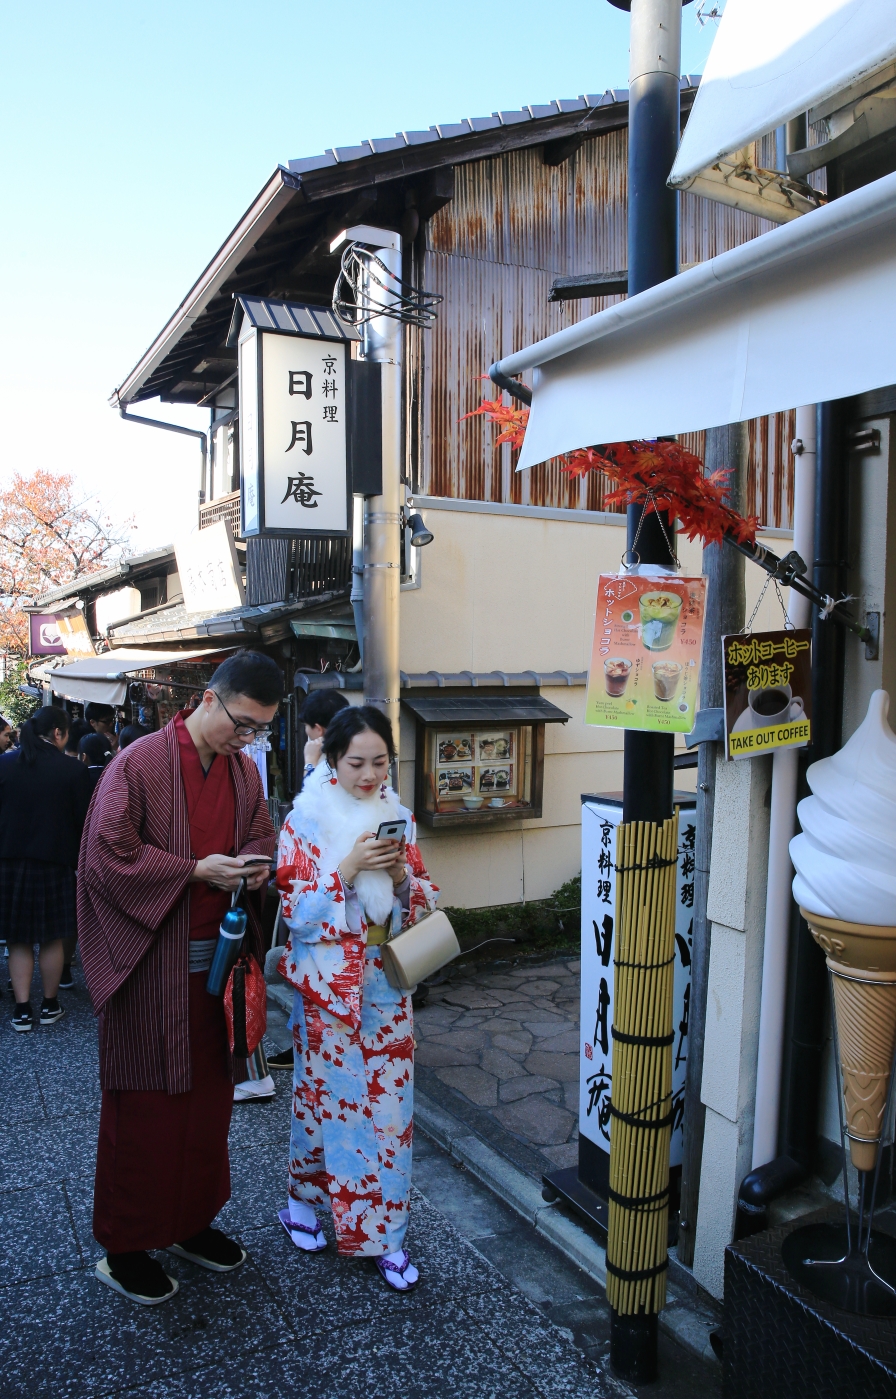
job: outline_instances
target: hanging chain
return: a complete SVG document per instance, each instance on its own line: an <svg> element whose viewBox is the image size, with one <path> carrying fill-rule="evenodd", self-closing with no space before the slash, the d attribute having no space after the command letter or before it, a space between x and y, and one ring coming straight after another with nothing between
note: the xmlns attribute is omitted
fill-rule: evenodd
<svg viewBox="0 0 896 1399"><path fill-rule="evenodd" d="M648 488L642 511L633 541L631 546L624 551L621 557L621 563L623 570L639 565L641 560L636 548L647 512L647 508L652 504L666 544L670 557L673 561L677 570L681 571L681 564L674 550L661 515L659 509L657 498L652 489ZM636 561L633 566L626 562L629 556L633 556Z"/></svg>
<svg viewBox="0 0 896 1399"><path fill-rule="evenodd" d="M752 625L759 610L769 586L773 584L784 618L784 630L794 630L794 626L788 616L780 586L778 580L769 574L766 578L758 599L751 615L745 626L744 634L751 635Z"/></svg>

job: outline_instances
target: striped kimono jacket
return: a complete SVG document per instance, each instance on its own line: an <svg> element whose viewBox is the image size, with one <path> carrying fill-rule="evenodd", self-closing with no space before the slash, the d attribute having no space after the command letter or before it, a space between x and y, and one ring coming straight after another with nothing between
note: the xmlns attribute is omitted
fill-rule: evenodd
<svg viewBox="0 0 896 1399"><path fill-rule="evenodd" d="M188 811L174 720L166 728L141 739L111 761L92 799L81 843L77 898L79 945L88 988L100 1025L100 1072L102 1088L186 1092L192 1087L188 1035L188 950L190 915L189 883L196 861L191 851ZM234 852L272 855L275 837L256 765L242 753L228 758L235 802ZM244 901L249 913L245 949L262 959L258 895Z"/></svg>
<svg viewBox="0 0 896 1399"><path fill-rule="evenodd" d="M206 773L180 714L163 732L144 738L111 764L91 804L82 851L79 893L82 956L89 987L101 1020L100 1053L103 1088L94 1197L94 1236L112 1254L167 1247L205 1229L231 1195L227 1142L233 1095L222 1000L206 993L204 971L189 975L188 939L212 937L229 898L189 881L198 856L272 850L273 834L256 767L245 758L216 755ZM256 918L247 942L258 957L260 948Z"/></svg>
<svg viewBox="0 0 896 1399"><path fill-rule="evenodd" d="M328 849L319 827L306 814L293 810L280 832L277 878L290 937L278 970L295 989L293 1020L295 1067L288 1189L293 1199L332 1208L339 1255L375 1257L400 1250L408 1224L413 1104L413 1026L410 994L394 989L385 978L380 946L366 947L368 921L356 893L344 886L335 866L346 852ZM409 884L402 906L397 899L393 908L393 928L410 925L435 905L438 890L427 874L415 842L414 816L388 791L393 810L407 821Z"/></svg>

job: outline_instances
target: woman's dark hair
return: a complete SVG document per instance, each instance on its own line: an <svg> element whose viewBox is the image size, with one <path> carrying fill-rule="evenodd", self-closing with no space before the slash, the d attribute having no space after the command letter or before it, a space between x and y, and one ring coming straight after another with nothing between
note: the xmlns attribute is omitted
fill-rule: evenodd
<svg viewBox="0 0 896 1399"><path fill-rule="evenodd" d="M390 761L395 759L395 751L391 727L386 717L372 705L349 706L339 711L328 726L323 741L323 752L331 768L345 755L354 736L368 729L376 734L385 742Z"/></svg>
<svg viewBox="0 0 896 1399"><path fill-rule="evenodd" d="M94 732L90 723L85 718L77 718L69 721L68 738L66 746L66 752L72 755L77 755L79 743L82 738Z"/></svg>
<svg viewBox="0 0 896 1399"><path fill-rule="evenodd" d="M317 725L326 730L337 714L349 704L344 694L336 689L311 690L303 703L299 716L299 721L312 727Z"/></svg>
<svg viewBox="0 0 896 1399"><path fill-rule="evenodd" d="M89 766L104 766L114 756L112 748L106 735L95 733L91 733L81 738L78 747L79 756L83 755L87 757Z"/></svg>
<svg viewBox="0 0 896 1399"><path fill-rule="evenodd" d="M121 751L140 738L148 735L152 730L138 724L129 724L122 729L119 736L119 746Z"/></svg>
<svg viewBox="0 0 896 1399"><path fill-rule="evenodd" d="M232 695L241 695L265 706L279 703L283 695L283 678L280 668L272 658L260 652L242 649L227 658L214 672L208 686L225 701Z"/></svg>
<svg viewBox="0 0 896 1399"><path fill-rule="evenodd" d="M70 719L67 711L55 706L44 706L37 711L35 715L22 725L20 731L20 745L19 760L31 766L45 747L43 740L53 734L57 729L67 734L70 728Z"/></svg>

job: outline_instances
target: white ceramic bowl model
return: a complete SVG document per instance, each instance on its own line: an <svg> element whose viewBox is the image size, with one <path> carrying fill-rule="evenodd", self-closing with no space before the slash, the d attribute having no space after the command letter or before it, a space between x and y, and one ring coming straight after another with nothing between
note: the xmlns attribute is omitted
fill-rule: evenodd
<svg viewBox="0 0 896 1399"><path fill-rule="evenodd" d="M462 799L464 807L469 810L477 810L483 805L484 797L473 795L465 795Z"/></svg>

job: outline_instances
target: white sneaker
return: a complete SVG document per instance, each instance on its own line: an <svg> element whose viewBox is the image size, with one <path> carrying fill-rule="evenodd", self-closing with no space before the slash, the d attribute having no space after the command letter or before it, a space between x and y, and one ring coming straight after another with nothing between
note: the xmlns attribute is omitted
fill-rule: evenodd
<svg viewBox="0 0 896 1399"><path fill-rule="evenodd" d="M248 1080L235 1086L233 1103L256 1101L265 1101L275 1097L275 1087L273 1077L269 1074L259 1080Z"/></svg>

